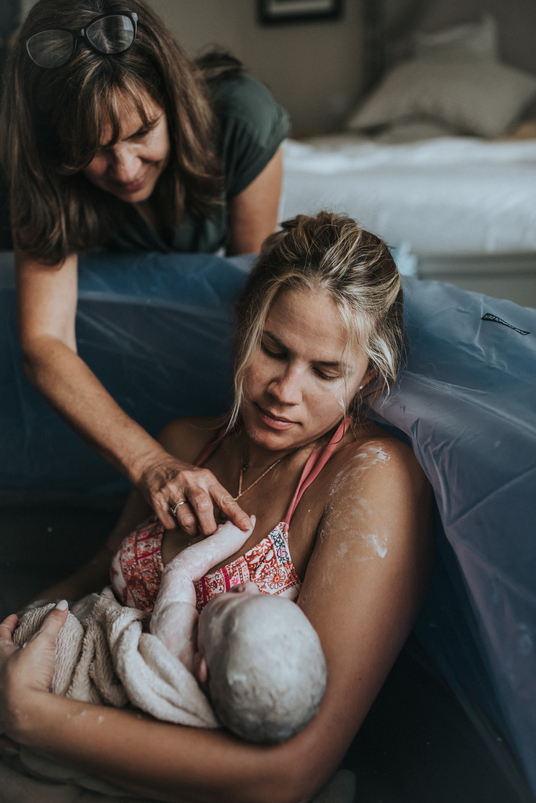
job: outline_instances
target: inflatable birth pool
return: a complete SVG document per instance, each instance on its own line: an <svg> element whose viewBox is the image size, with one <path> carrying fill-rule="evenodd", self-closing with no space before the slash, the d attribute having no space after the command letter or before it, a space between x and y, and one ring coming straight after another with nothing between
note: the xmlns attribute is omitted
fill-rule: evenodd
<svg viewBox="0 0 536 803"><path fill-rule="evenodd" d="M406 320L410 344L409 358L395 390L375 414L378 422L411 444L434 489L437 505L438 558L432 589L416 627L417 636L454 688L471 694L508 738L520 758L536 792L536 383L536 311L442 284L405 278ZM153 435L172 417L189 414L212 414L226 410L230 397L232 300L240 289L253 258L224 259L210 255L96 254L81 259L77 335L80 353L121 406ZM0 405L0 490L42 492L49 495L114 493L126 490L125 481L79 440L30 386L23 373L15 323L15 298L11 254L0 258L0 371L2 394Z"/></svg>

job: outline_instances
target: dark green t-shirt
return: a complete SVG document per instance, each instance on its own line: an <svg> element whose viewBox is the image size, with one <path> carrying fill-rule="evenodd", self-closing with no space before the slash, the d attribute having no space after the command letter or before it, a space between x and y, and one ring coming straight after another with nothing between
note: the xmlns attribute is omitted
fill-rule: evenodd
<svg viewBox="0 0 536 803"><path fill-rule="evenodd" d="M241 192L261 173L289 132L290 126L288 115L274 100L267 88L258 81L243 73L223 81L215 87L212 93L215 114L219 128L219 153L222 159L225 181L225 204L209 218L202 219L186 216L181 225L174 233L172 243L166 242L148 224L132 204L123 203L124 213L120 228L107 245L114 250L128 251L193 252L215 252L226 245L228 235L227 202Z"/></svg>

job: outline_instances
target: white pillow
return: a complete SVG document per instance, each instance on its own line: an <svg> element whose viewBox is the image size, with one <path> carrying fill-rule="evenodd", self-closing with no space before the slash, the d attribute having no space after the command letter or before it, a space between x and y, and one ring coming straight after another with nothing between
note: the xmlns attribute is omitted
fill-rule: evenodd
<svg viewBox="0 0 536 803"><path fill-rule="evenodd" d="M415 36L415 56L420 57L445 53L466 53L495 59L499 59L499 47L497 23L492 15L486 12L482 16L480 20L472 23L461 24L432 33L418 32Z"/></svg>
<svg viewBox="0 0 536 803"><path fill-rule="evenodd" d="M492 138L502 135L517 118L536 94L536 77L488 58L469 55L444 53L435 57L429 56L401 63L391 71L377 89L351 117L347 125L348 129L363 130L394 123L409 117L427 117L446 124L460 132Z"/></svg>

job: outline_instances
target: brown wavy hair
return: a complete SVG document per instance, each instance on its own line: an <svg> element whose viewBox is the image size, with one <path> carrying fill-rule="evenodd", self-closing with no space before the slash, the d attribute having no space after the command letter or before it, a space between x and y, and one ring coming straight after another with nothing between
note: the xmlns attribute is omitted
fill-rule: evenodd
<svg viewBox="0 0 536 803"><path fill-rule="evenodd" d="M403 293L399 274L387 244L375 235L361 228L349 217L323 211L314 216L301 215L282 223L282 230L268 237L263 244L259 257L235 306L237 315L235 375L235 399L229 420L229 428L239 419L245 375L260 345L267 316L278 295L287 290L310 290L314 292L327 292L335 303L348 334L347 351L359 344L367 356L375 377L351 402L347 411L356 420L394 385L402 361L406 342L403 321Z"/></svg>
<svg viewBox="0 0 536 803"><path fill-rule="evenodd" d="M91 162L102 143L105 127L112 123L112 145L120 138L122 98L138 112L143 125L149 123L142 99L146 92L167 114L170 142L170 161L155 189L155 202L164 199L159 213L168 229L178 225L186 212L198 217L209 217L221 202L223 187L222 167L214 149L217 133L208 92L209 82L240 71L240 62L222 54L204 57L198 65L186 55L157 14L142 0L39 0L31 9L6 65L0 125L0 157L10 188L11 220L16 245L42 262L52 264L62 262L67 255L101 246L119 225L121 204L115 197L91 184L80 171ZM98 15L120 13L126 10L138 13L138 34L133 46L125 53L105 57L82 45L70 63L57 69L41 69L26 56L24 38L30 32L56 26L78 31Z"/></svg>

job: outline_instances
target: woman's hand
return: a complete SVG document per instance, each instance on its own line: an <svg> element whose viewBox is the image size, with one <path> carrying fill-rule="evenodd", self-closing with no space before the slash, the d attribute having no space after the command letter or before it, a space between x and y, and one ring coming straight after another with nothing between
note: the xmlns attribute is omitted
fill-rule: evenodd
<svg viewBox="0 0 536 803"><path fill-rule="evenodd" d="M199 532L206 536L214 533L218 527L214 513L215 508L242 530L246 530L252 527L251 520L235 501L231 495L218 481L211 471L185 463L169 455L167 460L159 459L157 463L150 464L143 472L137 486L151 506L166 529L172 529L178 524L189 535L194 535ZM174 516L170 510L175 507Z"/></svg>
<svg viewBox="0 0 536 803"><path fill-rule="evenodd" d="M14 645L12 637L19 618L15 615L10 615L0 625L0 730L16 741L20 740L21 731L24 727L32 708L32 700L35 694L47 693L53 678L55 655L55 639L67 619L68 611L67 603L63 600L46 616L39 631L21 648Z"/></svg>
<svg viewBox="0 0 536 803"><path fill-rule="evenodd" d="M244 531L251 525L249 519L208 470L195 468L174 458L120 408L76 352L75 322L77 303L77 256L71 255L56 269L41 264L22 252L16 252L20 339L23 352L25 370L31 382L52 406L93 449L131 481L142 493L166 528L174 528L176 524L169 508L182 500L186 503L177 507L177 521L190 536L198 530L205 535L212 534L216 528L213 510L214 506Z"/></svg>

